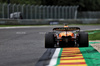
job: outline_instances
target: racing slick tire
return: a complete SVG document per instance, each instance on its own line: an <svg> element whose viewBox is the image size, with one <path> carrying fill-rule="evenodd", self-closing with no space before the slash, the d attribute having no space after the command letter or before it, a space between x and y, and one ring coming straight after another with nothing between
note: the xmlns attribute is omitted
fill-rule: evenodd
<svg viewBox="0 0 100 66"><path fill-rule="evenodd" d="M80 32L79 35L79 40L78 38L79 42L79 47L88 47L89 46L88 39L88 33L86 32Z"/></svg>
<svg viewBox="0 0 100 66"><path fill-rule="evenodd" d="M54 33L52 32L45 34L45 48L54 48L55 41L54 43L55 40L54 37Z"/></svg>

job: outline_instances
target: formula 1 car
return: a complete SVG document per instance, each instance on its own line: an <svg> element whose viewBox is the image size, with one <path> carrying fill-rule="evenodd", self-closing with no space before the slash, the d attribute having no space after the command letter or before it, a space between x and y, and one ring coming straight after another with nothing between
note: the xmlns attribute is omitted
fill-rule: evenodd
<svg viewBox="0 0 100 66"><path fill-rule="evenodd" d="M57 28L53 28L53 32L49 32L45 34L45 48L51 48L58 47L58 46L62 48L63 47L88 47L89 43L88 45L88 34L89 33L80 31L80 28L78 27L59 27Z"/></svg>

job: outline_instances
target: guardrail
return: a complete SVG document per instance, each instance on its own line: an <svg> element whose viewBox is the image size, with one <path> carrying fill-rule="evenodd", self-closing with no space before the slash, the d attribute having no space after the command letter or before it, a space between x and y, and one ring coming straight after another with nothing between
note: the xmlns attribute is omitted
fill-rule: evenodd
<svg viewBox="0 0 100 66"><path fill-rule="evenodd" d="M100 19L57 19L59 20L55 19L0 19L0 24L3 25L9 25L7 24L12 25L43 25L56 24L62 24L66 23L71 24L100 24Z"/></svg>

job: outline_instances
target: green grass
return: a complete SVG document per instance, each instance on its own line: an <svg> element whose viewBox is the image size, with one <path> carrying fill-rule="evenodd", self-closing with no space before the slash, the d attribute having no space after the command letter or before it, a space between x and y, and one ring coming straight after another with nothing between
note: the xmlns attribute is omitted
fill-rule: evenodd
<svg viewBox="0 0 100 66"><path fill-rule="evenodd" d="M100 30L92 30L94 31L90 30L92 31L87 31L89 35L89 40L100 40Z"/></svg>
<svg viewBox="0 0 100 66"><path fill-rule="evenodd" d="M100 40L100 31L99 33L91 34L89 34L89 40Z"/></svg>

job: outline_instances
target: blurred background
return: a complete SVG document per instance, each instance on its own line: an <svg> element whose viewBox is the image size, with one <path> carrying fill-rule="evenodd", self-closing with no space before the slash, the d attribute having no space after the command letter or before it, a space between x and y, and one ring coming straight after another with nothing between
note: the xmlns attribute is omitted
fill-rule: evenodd
<svg viewBox="0 0 100 66"><path fill-rule="evenodd" d="M99 9L100 4L100 0L0 0L0 24L62 24L67 22L68 23L73 23L71 24L75 23L82 24L87 23L85 24L92 23L100 23L100 19L99 21L100 15L100 7Z"/></svg>

